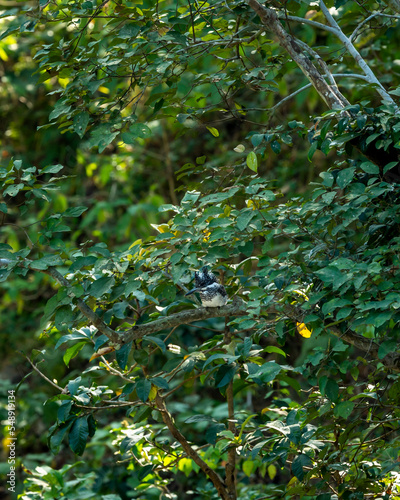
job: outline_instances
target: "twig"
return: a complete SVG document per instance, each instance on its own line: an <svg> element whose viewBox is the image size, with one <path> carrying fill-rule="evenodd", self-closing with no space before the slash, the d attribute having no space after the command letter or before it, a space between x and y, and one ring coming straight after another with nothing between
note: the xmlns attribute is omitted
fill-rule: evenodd
<svg viewBox="0 0 400 500"><path fill-rule="evenodd" d="M25 355L25 357L28 361L34 370L45 380L51 385L61 392L62 393L66 392L65 391L65 389L59 386L51 380L39 370L37 366L33 363L29 357Z"/></svg>
<svg viewBox="0 0 400 500"><path fill-rule="evenodd" d="M232 500L220 475L211 468L199 455L189 443L183 435L174 424L173 419L171 415L166 408L164 400L157 391L155 401L157 406L161 413L164 422L173 437L179 442L186 453L201 469L204 473L212 482L217 490L220 497L224 500Z"/></svg>

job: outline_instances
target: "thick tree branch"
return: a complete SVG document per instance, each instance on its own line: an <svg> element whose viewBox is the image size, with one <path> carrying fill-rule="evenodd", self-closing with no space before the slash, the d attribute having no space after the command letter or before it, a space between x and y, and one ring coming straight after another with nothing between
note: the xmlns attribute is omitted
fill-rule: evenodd
<svg viewBox="0 0 400 500"><path fill-rule="evenodd" d="M175 425L172 417L165 405L164 399L157 393L155 400L157 406L161 413L164 422L173 437L179 442L186 453L201 469L212 482L217 490L220 497L224 500L231 500L223 480L220 475L213 470L199 455L189 443Z"/></svg>
<svg viewBox="0 0 400 500"><path fill-rule="evenodd" d="M330 109L341 109L348 105L347 99L339 92L334 90L325 80L325 79L314 65L310 59L306 56L294 37L285 31L278 17L277 13L273 10L265 7L256 0L246 0L250 7L257 13L266 29L273 33L281 47L289 54L312 84L318 93Z"/></svg>
<svg viewBox="0 0 400 500"><path fill-rule="evenodd" d="M178 326L184 324L189 324L194 322L216 317L235 316L240 316L248 314L246 310L246 303L236 296L232 302L224 307L210 308L200 307L196 309L187 310L168 316L160 318L149 323L134 326L130 332L120 334L120 341L124 343L134 340L138 340L146 335L150 335L160 331Z"/></svg>
<svg viewBox="0 0 400 500"><path fill-rule="evenodd" d="M119 332L112 329L81 299L77 299L76 305L89 322L110 339L115 345L122 345L132 340L137 340L149 335L182 325L217 317L238 316L244 316L248 314L246 303L240 298L235 296L230 304L217 308L211 308L199 307L174 314L140 325L135 325L129 332ZM330 333L375 358L379 360L378 353L380 344L350 330L343 331L334 324L325 323L326 330ZM287 317L296 322L303 323L305 312L298 307L291 305L284 305L281 309L275 306L269 306L262 312L265 314L282 315L282 311ZM386 367L400 372L400 353L394 352L388 354L385 358L380 360ZM32 269L49 275L59 284L68 288L72 287L69 281L57 271L53 266L45 270ZM0 268L15 263L9 259L0 259Z"/></svg>

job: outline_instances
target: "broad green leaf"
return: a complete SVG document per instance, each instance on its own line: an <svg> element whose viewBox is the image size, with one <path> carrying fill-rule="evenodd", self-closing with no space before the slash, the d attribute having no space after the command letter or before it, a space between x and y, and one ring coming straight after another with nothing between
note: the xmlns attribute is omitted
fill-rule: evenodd
<svg viewBox="0 0 400 500"><path fill-rule="evenodd" d="M122 346L120 349L116 350L116 358L118 365L121 369L121 370L125 370L128 360L129 355L132 347L132 341L130 341Z"/></svg>
<svg viewBox="0 0 400 500"><path fill-rule="evenodd" d="M332 379L329 378L326 383L325 390L325 394L332 402L336 402L339 396L339 387L337 383L337 382Z"/></svg>
<svg viewBox="0 0 400 500"><path fill-rule="evenodd" d="M241 356L236 356L223 353L218 353L211 355L204 364L203 366L203 370L211 363L216 360L223 360L227 363L230 363L235 361Z"/></svg>
<svg viewBox="0 0 400 500"><path fill-rule="evenodd" d="M62 401L62 402L57 411L57 418L58 422L63 423L66 421L70 413L71 407L72 409L73 401L71 400L69 401Z"/></svg>
<svg viewBox="0 0 400 500"><path fill-rule="evenodd" d="M77 355L80 351L86 344L86 342L79 342L67 349L63 357L64 362L68 367L69 365L70 360L77 356Z"/></svg>
<svg viewBox="0 0 400 500"><path fill-rule="evenodd" d="M255 148L257 147L263 142L264 138L264 134L254 134L253 136L252 134L250 141L251 139L252 144Z"/></svg>
<svg viewBox="0 0 400 500"><path fill-rule="evenodd" d="M253 151L252 151L247 155L246 162L248 168L255 172L257 172L258 168L258 161L256 153Z"/></svg>
<svg viewBox="0 0 400 500"><path fill-rule="evenodd" d="M369 174L375 175L379 175L379 167L375 164L369 161L364 161L366 162L361 163L360 168L365 172Z"/></svg>
<svg viewBox="0 0 400 500"><path fill-rule="evenodd" d="M202 414L198 414L200 415L193 415L189 417L184 420L185 423L194 423L206 421L209 422L216 422L216 420L212 417L208 415Z"/></svg>
<svg viewBox="0 0 400 500"><path fill-rule="evenodd" d="M291 469L292 469L293 474L301 481L302 481L304 477L307 472L308 471L304 469L304 467L311 468L313 464L311 459L306 455L304 454L300 454L302 455L299 455L293 460Z"/></svg>
<svg viewBox="0 0 400 500"><path fill-rule="evenodd" d="M64 166L60 164L55 164L57 165L51 165L46 167L42 169L41 173L57 173L63 169L64 167Z"/></svg>
<svg viewBox="0 0 400 500"><path fill-rule="evenodd" d="M169 385L166 379L161 377L155 377L151 378L151 383L155 385L155 386L165 390L169 390Z"/></svg>
<svg viewBox="0 0 400 500"><path fill-rule="evenodd" d="M79 136L81 138L84 136L86 129L90 119L90 115L86 111L78 114L74 116L73 121L73 128L74 130Z"/></svg>
<svg viewBox="0 0 400 500"><path fill-rule="evenodd" d="M62 215L64 217L78 217L83 213L88 210L88 208L83 206L78 206L80 207L73 207L66 210Z"/></svg>
<svg viewBox="0 0 400 500"><path fill-rule="evenodd" d="M216 387L220 388L224 387L230 383L234 376L237 370L237 369L236 365L221 365L217 371L215 375L215 381Z"/></svg>
<svg viewBox="0 0 400 500"><path fill-rule="evenodd" d="M115 282L115 281L114 277L110 276L112 277L104 277L97 279L90 285L87 292L94 297L99 298L103 295L110 292Z"/></svg>
<svg viewBox="0 0 400 500"><path fill-rule="evenodd" d="M23 183L19 183L17 184L9 185L3 192L3 196L8 195L12 197L14 197L24 188L24 184Z"/></svg>
<svg viewBox="0 0 400 500"><path fill-rule="evenodd" d="M336 181L337 185L341 188L343 189L344 188L351 183L352 179L353 179L356 168L355 167L351 167L340 171L337 176Z"/></svg>
<svg viewBox="0 0 400 500"><path fill-rule="evenodd" d="M50 437L49 441L49 446L53 454L57 454L60 450L61 444L63 440L67 434L73 422L72 421L59 427L57 429Z"/></svg>
<svg viewBox="0 0 400 500"><path fill-rule="evenodd" d="M275 346L267 346L264 350L263 348L263 352L280 354L281 355L285 357L286 357L286 353L281 349Z"/></svg>
<svg viewBox="0 0 400 500"><path fill-rule="evenodd" d="M248 378L256 379L257 378L261 380L264 383L272 382L281 371L282 367L278 364L273 361L266 361L262 366L258 368L255 372L249 373Z"/></svg>
<svg viewBox="0 0 400 500"><path fill-rule="evenodd" d="M82 455L85 449L87 441L89 434L89 430L88 426L87 417L80 417L75 420L71 428L69 435L69 443L70 447L74 453L78 455Z"/></svg>
<svg viewBox="0 0 400 500"><path fill-rule="evenodd" d="M166 346L164 341L157 337L151 336L144 336L143 339L143 341L148 341L153 343L159 347L163 353L166 351Z"/></svg>
<svg viewBox="0 0 400 500"><path fill-rule="evenodd" d="M215 137L219 137L219 132L216 128L207 126L206 128L208 129L211 134Z"/></svg>
<svg viewBox="0 0 400 500"><path fill-rule="evenodd" d="M250 209L245 209L247 210L242 210L236 221L237 226L240 231L244 231L248 226L250 222L255 216L256 215L255 211Z"/></svg>
<svg viewBox="0 0 400 500"><path fill-rule="evenodd" d="M378 351L378 355L379 359L383 359L388 354L396 352L397 345L398 345L396 341L383 341L379 347Z"/></svg>
<svg viewBox="0 0 400 500"><path fill-rule="evenodd" d="M143 378L136 382L136 391L138 396L141 401L145 402L148 400L152 384L151 385L151 381L145 378Z"/></svg>
<svg viewBox="0 0 400 500"><path fill-rule="evenodd" d="M334 409L334 415L338 417L343 417L341 418L347 419L350 415L355 407L355 403L351 401L344 401L346 402L341 402L336 405Z"/></svg>
<svg viewBox="0 0 400 500"><path fill-rule="evenodd" d="M45 270L49 268L50 267L59 266L63 264L63 260L57 255L50 255L48 256L47 256L32 262L30 265L31 268L41 270Z"/></svg>

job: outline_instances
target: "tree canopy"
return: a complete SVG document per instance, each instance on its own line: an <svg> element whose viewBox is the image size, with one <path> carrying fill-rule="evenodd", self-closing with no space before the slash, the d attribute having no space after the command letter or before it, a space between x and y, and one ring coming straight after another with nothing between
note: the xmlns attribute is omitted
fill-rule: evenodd
<svg viewBox="0 0 400 500"><path fill-rule="evenodd" d="M16 491L21 499L217 499L400 499L399 457L400 200L399 196L400 96L399 2L345 0L308 2L274 0L264 5L256 0L161 1L40 0L32 3L2 2L0 48L2 130L0 263L3 366L4 411L2 473L10 472L6 391L16 391L18 449ZM195 295L185 296L192 286L193 272L207 264L228 293L229 302L223 307L204 307Z"/></svg>

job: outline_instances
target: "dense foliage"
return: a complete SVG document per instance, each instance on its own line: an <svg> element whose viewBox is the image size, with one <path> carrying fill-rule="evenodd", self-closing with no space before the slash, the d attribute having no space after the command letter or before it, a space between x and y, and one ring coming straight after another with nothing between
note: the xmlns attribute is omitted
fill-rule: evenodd
<svg viewBox="0 0 400 500"><path fill-rule="evenodd" d="M7 355L2 393L6 420L7 390L16 390L18 447L16 491L22 499L62 498L145 499L189 498L202 499L327 499L399 498L399 395L400 221L399 178L400 119L397 98L399 94L398 3L337 1L332 5L276 1L266 7L254 0L205 2L101 0L78 1L40 0L38 6L3 5L4 31L0 37L2 130L0 279L2 287L2 348ZM231 297L226 307L204 308L194 296L187 296L195 270L206 264L212 269ZM9 426L5 419L1 473L8 473Z"/></svg>

